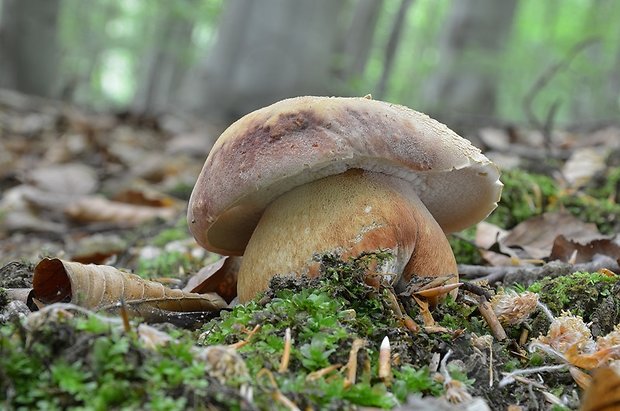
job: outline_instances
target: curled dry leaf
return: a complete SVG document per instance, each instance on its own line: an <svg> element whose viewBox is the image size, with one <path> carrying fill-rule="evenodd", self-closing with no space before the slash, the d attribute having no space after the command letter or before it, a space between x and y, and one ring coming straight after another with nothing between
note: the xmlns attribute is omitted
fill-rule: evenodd
<svg viewBox="0 0 620 411"><path fill-rule="evenodd" d="M110 266L87 265L55 259L44 259L35 267L33 281L34 297L45 304L66 301L90 309L97 309L111 306L124 300L131 314L138 312L142 315L145 307L159 310L180 312L197 311L212 311L224 308L226 304L217 294L207 294L201 295L168 288L157 282L145 280L136 275L120 271Z"/></svg>
<svg viewBox="0 0 620 411"><path fill-rule="evenodd" d="M143 206L111 201L99 196L86 196L77 200L66 207L65 212L68 216L75 220L82 222L104 222L120 224L126 226L134 226L156 218L161 218L166 220L170 220L177 216L178 210L172 207L159 207Z"/></svg>
<svg viewBox="0 0 620 411"><path fill-rule="evenodd" d="M229 303L237 296L237 278L242 257L236 256L227 256L203 268L195 275L190 278L187 284L183 289L184 291L202 294L203 293L212 292L216 293Z"/></svg>

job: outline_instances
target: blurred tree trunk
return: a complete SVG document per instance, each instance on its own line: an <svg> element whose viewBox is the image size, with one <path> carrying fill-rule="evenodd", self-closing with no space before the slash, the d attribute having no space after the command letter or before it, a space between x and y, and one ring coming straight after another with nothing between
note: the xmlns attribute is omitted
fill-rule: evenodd
<svg viewBox="0 0 620 411"><path fill-rule="evenodd" d="M343 80L348 81L355 80L363 76L370 54L378 20L380 16L384 0L359 0L355 7L353 16L349 27L346 32L341 53L344 58L344 63L340 75Z"/></svg>
<svg viewBox="0 0 620 411"><path fill-rule="evenodd" d="M59 12L60 0L4 0L0 25L0 87L11 88L25 93L48 97L53 97L58 91L56 87L57 70L59 61L59 54L57 36L57 25Z"/></svg>
<svg viewBox="0 0 620 411"><path fill-rule="evenodd" d="M137 82L137 89L132 104L132 110L139 113L154 114L163 112L170 108L171 102L171 95L180 87L186 70L187 59L184 58L191 45L191 38L194 22L187 13L195 6L193 1L184 2L162 3L158 9L158 13L152 26L153 30L149 38L150 43L138 69Z"/></svg>
<svg viewBox="0 0 620 411"><path fill-rule="evenodd" d="M329 85L338 31L338 19L346 2L329 0L231 0L225 3L215 44L193 76L188 79L180 100L186 108L203 115L231 120L257 108L287 97L305 94L321 94L330 93Z"/></svg>
<svg viewBox="0 0 620 411"><path fill-rule="evenodd" d="M516 0L453 0L445 30L440 41L439 50L439 66L424 92L427 105L426 110L453 127L464 128L493 117L495 113L499 58L510 32L516 6Z"/></svg>
<svg viewBox="0 0 620 411"><path fill-rule="evenodd" d="M395 18L385 51L383 70L375 92L377 99L383 99L385 94L388 79L391 73L397 48L400 40L407 13L414 0L401 0L400 6Z"/></svg>

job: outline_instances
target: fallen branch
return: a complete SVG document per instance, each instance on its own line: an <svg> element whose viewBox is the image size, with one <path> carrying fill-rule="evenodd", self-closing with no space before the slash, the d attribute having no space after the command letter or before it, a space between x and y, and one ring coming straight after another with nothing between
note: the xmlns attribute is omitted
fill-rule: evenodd
<svg viewBox="0 0 620 411"><path fill-rule="evenodd" d="M525 285L528 285L544 277L557 277L571 274L578 271L591 272L595 272L603 269L607 269L617 274L620 274L620 265L612 258L607 256L597 255L591 262L574 264L558 261L553 261L541 266L524 267L520 266L490 266L458 265L459 278L469 279L475 282L487 282L491 284L497 282L502 281L506 283L513 283L518 282Z"/></svg>

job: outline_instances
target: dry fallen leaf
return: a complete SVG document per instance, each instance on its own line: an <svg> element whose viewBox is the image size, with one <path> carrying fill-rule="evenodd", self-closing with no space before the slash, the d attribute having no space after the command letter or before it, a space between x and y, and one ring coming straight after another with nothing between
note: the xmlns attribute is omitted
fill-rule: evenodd
<svg viewBox="0 0 620 411"><path fill-rule="evenodd" d="M190 278L183 290L189 292L198 293L215 292L229 303L237 296L237 277L242 259L242 257L232 256L226 256L215 262L202 268L199 272Z"/></svg>
<svg viewBox="0 0 620 411"><path fill-rule="evenodd" d="M67 301L80 306L91 309L107 308L124 301L129 310L138 311L142 314L145 307L151 307L157 310L181 312L196 311L211 311L226 307L226 303L215 293L203 294L189 293L181 290L168 288L159 283L146 280L136 275L120 271L111 266L93 265L87 265L55 259L43 259L35 268L33 278L34 298L45 304Z"/></svg>
<svg viewBox="0 0 620 411"><path fill-rule="evenodd" d="M46 191L51 192L75 195L76 194L90 194L96 191L98 180L94 169L84 164L78 163L62 164L39 167L28 171L24 177L25 182L36 187Z"/></svg>
<svg viewBox="0 0 620 411"><path fill-rule="evenodd" d="M620 237L613 239L605 236L585 242L570 240L560 234L555 240L550 255L550 260L560 260L566 262L574 256L575 256L573 263L583 263L591 261L596 254L606 255L620 261Z"/></svg>
<svg viewBox="0 0 620 411"><path fill-rule="evenodd" d="M587 148L576 149L572 152L571 156L562 169L562 175L569 187L577 189L584 186L599 172L605 169L606 165L605 162L606 154L604 149L587 147Z"/></svg>
<svg viewBox="0 0 620 411"><path fill-rule="evenodd" d="M523 249L519 256L521 258L543 259L549 257L555 240L558 236L562 235L569 239L581 242L585 242L602 237L595 224L585 223L580 220L569 213L564 211L558 212L549 212L529 219L519 224L512 229L509 234L502 238L500 241L501 246L509 247L516 250Z"/></svg>
<svg viewBox="0 0 620 411"><path fill-rule="evenodd" d="M617 367L609 367L598 368L594 374L590 385L584 395L581 407L581 411L616 411L620 410L620 376Z"/></svg>
<svg viewBox="0 0 620 411"><path fill-rule="evenodd" d="M161 218L169 221L178 215L178 209L174 207L160 207L142 206L112 201L100 196L88 196L78 199L66 207L65 212L68 216L77 221L84 222L104 222L113 223L125 226L134 226L156 218Z"/></svg>

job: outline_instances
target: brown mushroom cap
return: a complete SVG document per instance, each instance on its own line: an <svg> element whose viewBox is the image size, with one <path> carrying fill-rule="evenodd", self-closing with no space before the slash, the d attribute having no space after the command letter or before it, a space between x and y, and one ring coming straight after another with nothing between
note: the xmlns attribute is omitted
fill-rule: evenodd
<svg viewBox="0 0 620 411"><path fill-rule="evenodd" d="M467 140L459 136L444 125L423 114L402 106L364 98L311 97L307 96L287 99L248 114L231 125L220 137L212 148L191 195L188 213L189 230L203 247L222 254L241 255L265 208L274 199L293 188L308 182L356 168L398 176L414 185L420 198L446 233L461 230L485 218L495 208L501 193L498 168Z"/></svg>

